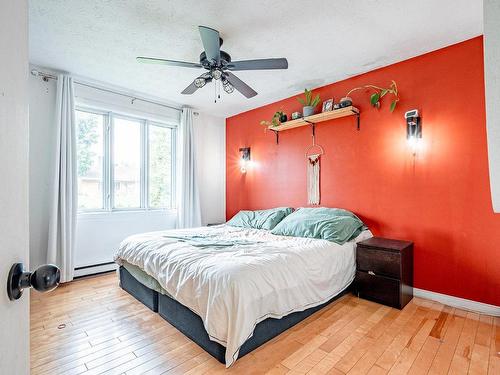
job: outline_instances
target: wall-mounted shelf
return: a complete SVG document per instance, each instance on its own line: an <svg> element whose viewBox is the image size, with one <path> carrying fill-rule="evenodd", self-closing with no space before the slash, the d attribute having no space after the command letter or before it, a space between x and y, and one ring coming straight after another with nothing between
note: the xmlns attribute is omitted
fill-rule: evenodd
<svg viewBox="0 0 500 375"><path fill-rule="evenodd" d="M359 109L353 106L343 108L339 109L320 113L302 118L285 122L278 126L269 126L268 129L273 131L276 135L276 142L279 143L279 132L291 129L308 125L313 125L322 122L344 117L351 116L356 116L357 120L357 129L360 130L359 113Z"/></svg>

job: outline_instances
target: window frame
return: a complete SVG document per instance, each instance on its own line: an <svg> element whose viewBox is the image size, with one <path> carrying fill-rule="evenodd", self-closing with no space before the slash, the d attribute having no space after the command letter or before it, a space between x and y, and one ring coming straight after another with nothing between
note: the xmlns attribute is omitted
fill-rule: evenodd
<svg viewBox="0 0 500 375"><path fill-rule="evenodd" d="M103 171L102 208L78 208L78 214L85 214L123 212L167 211L176 209L176 190L177 144L177 136L178 124L171 122L159 120L156 118L147 118L150 116L142 116L125 114L121 112L101 110L93 107L82 105L77 105L74 110L103 116ZM114 122L115 118L139 122L141 135L140 144L140 207L114 207L114 169L113 165L114 141ZM156 126L171 129L171 159L172 163L171 172L171 198L170 207L151 207L149 199L149 126Z"/></svg>
<svg viewBox="0 0 500 375"><path fill-rule="evenodd" d="M158 122L159 121L146 120L145 133L144 139L147 144L147 150L145 147L145 164L147 172L145 176L145 194L146 204L149 210L161 210L176 209L176 188L177 182L175 178L176 174L177 161L176 157L177 153L177 126L173 126L166 123ZM171 191L170 208L166 207L150 207L149 174L150 155L149 140L149 130L150 126L154 126L171 129L171 175L170 179L172 184Z"/></svg>

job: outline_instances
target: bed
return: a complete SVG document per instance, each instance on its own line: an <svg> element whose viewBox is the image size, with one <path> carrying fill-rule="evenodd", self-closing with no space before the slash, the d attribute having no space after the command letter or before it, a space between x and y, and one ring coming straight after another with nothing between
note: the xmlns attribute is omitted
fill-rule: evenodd
<svg viewBox="0 0 500 375"><path fill-rule="evenodd" d="M348 289L355 276L355 243L373 236L369 230L364 230L355 238L341 245L326 240L275 235L266 230L219 225L185 230L172 230L135 235L124 240L115 256L115 260L120 266L120 282L122 287L150 308L155 311L228 367L237 359L305 318L337 298Z"/></svg>

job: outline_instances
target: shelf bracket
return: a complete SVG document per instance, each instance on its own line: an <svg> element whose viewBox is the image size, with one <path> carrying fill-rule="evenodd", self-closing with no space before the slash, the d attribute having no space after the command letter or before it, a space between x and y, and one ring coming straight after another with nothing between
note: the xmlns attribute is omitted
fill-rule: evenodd
<svg viewBox="0 0 500 375"><path fill-rule="evenodd" d="M276 145L280 144L279 143L279 131L275 130L271 130L275 133L276 141Z"/></svg>
<svg viewBox="0 0 500 375"><path fill-rule="evenodd" d="M356 116L357 128L358 132L360 129L360 113L358 112L353 111L353 112L355 115Z"/></svg>

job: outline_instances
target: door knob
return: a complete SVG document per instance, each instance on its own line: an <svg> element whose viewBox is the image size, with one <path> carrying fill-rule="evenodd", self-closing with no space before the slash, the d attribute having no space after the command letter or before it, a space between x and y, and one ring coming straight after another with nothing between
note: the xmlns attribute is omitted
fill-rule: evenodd
<svg viewBox="0 0 500 375"><path fill-rule="evenodd" d="M60 282L60 270L57 266L49 264L40 266L33 272L26 272L22 263L14 263L9 272L7 284L7 290L8 296L11 301L19 299L22 294L24 289L32 287L40 292L47 292L56 288Z"/></svg>

